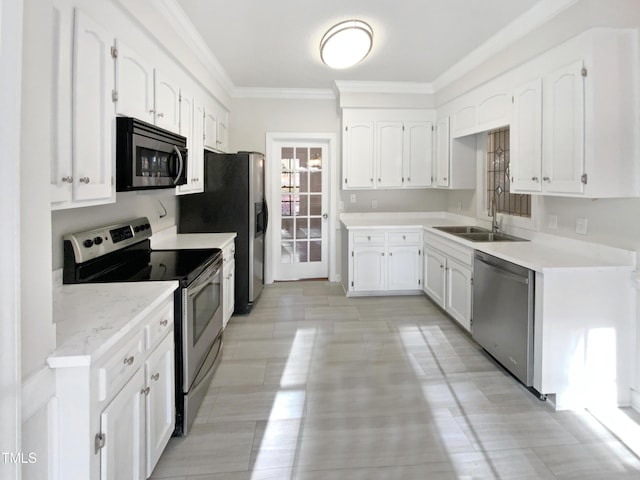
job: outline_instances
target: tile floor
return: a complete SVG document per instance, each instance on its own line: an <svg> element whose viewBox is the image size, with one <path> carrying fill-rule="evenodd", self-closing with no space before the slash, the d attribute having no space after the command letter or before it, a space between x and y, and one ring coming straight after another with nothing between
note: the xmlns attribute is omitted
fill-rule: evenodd
<svg viewBox="0 0 640 480"><path fill-rule="evenodd" d="M345 298L340 285L319 281L282 283L266 287L251 315L233 317L225 333L223 358L189 437L172 438L151 478L179 480L230 480L487 479L640 479L640 460L586 412L554 412L546 402L541 402L493 362L463 331L424 297Z"/></svg>

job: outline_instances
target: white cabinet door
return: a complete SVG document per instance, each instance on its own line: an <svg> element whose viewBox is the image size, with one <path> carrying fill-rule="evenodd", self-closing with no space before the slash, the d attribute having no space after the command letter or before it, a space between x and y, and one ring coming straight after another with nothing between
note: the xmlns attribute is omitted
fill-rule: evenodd
<svg viewBox="0 0 640 480"><path fill-rule="evenodd" d="M445 304L445 273L446 259L442 254L430 248L424 247L424 290L431 298L435 303L444 308Z"/></svg>
<svg viewBox="0 0 640 480"><path fill-rule="evenodd" d="M404 122L403 185L406 187L428 187L432 185L433 165L433 132L434 128L432 122Z"/></svg>
<svg viewBox="0 0 640 480"><path fill-rule="evenodd" d="M343 138L343 188L347 189L356 188L374 188L373 156L374 138L374 126L372 121L365 121L363 122L353 122L346 125Z"/></svg>
<svg viewBox="0 0 640 480"><path fill-rule="evenodd" d="M514 100L512 118L512 123L510 127L511 148L510 167L512 176L511 181L511 191L539 192L541 188L542 148L542 80L538 78L521 86L514 91Z"/></svg>
<svg viewBox="0 0 640 480"><path fill-rule="evenodd" d="M145 393L146 403L146 477L150 476L167 444L175 428L175 393L174 370L174 336L171 332L165 338L148 357L145 363L146 385Z"/></svg>
<svg viewBox="0 0 640 480"><path fill-rule="evenodd" d="M582 193L584 189L582 178L584 171L584 90L583 61L578 61L544 76L543 137L543 190L556 193Z"/></svg>
<svg viewBox="0 0 640 480"><path fill-rule="evenodd" d="M154 100L155 117L154 121L157 126L176 133L180 132L180 90L176 83L157 70L155 70L155 102Z"/></svg>
<svg viewBox="0 0 640 480"><path fill-rule="evenodd" d="M386 267L385 246L363 246L354 248L353 253L352 262L352 287L353 291L378 291L387 289L385 283L386 275Z"/></svg>
<svg viewBox="0 0 640 480"><path fill-rule="evenodd" d="M218 120L217 141L217 145L218 145L217 149L223 152L227 152L229 148L228 147L228 131L227 120L221 117Z"/></svg>
<svg viewBox="0 0 640 480"><path fill-rule="evenodd" d="M154 123L154 69L145 59L120 41L118 41L117 48L118 52L116 60L116 88L117 92L116 111L118 115L133 117L150 123Z"/></svg>
<svg viewBox="0 0 640 480"><path fill-rule="evenodd" d="M72 155L72 89L73 35L74 26L73 21L73 9L57 1L52 4L53 12L52 38L50 43L52 50L52 61L54 68L51 87L52 113L51 131L53 144L50 166L50 186L51 202L54 208L56 203L72 201L73 168Z"/></svg>
<svg viewBox="0 0 640 480"><path fill-rule="evenodd" d="M449 117L446 117L437 121L435 129L435 139L434 143L435 153L435 176L436 186L441 187L448 187L450 181L449 176L450 154Z"/></svg>
<svg viewBox="0 0 640 480"><path fill-rule="evenodd" d="M144 411L144 401L145 377L142 367L136 373L103 411L100 418L101 430L104 440L104 445L100 450L100 480L142 479L146 478L144 460L144 428L145 424Z"/></svg>
<svg viewBox="0 0 640 480"><path fill-rule="evenodd" d="M235 300L235 261L232 257L225 267L224 289L224 306L223 327L227 327L226 326L234 312Z"/></svg>
<svg viewBox="0 0 640 480"><path fill-rule="evenodd" d="M421 267L420 248L417 246L388 246L387 290L415 290L421 288Z"/></svg>
<svg viewBox="0 0 640 480"><path fill-rule="evenodd" d="M72 114L73 128L72 154L73 160L73 200L112 199L115 195L113 176L115 169L113 150L115 120L112 93L114 86L114 66L111 54L114 38L110 33L79 10L75 9L73 80L73 107Z"/></svg>
<svg viewBox="0 0 640 480"><path fill-rule="evenodd" d="M376 122L376 140L375 161L377 180L376 186L380 188L397 187L401 187L403 183L403 122Z"/></svg>
<svg viewBox="0 0 640 480"><path fill-rule="evenodd" d="M194 98L185 92L181 92L180 101L180 134L187 138L188 157L187 164L187 183L178 187L176 194L198 193L203 192L204 180L203 170L204 164L203 149L201 148L202 140L202 118L197 118L197 109Z"/></svg>
<svg viewBox="0 0 640 480"><path fill-rule="evenodd" d="M218 119L216 114L213 108L207 105L204 110L204 147L213 150L217 150L219 146L218 141Z"/></svg>
<svg viewBox="0 0 640 480"><path fill-rule="evenodd" d="M445 310L467 330L470 331L472 289L471 278L471 270L467 267L449 258L448 257L446 271L446 295Z"/></svg>

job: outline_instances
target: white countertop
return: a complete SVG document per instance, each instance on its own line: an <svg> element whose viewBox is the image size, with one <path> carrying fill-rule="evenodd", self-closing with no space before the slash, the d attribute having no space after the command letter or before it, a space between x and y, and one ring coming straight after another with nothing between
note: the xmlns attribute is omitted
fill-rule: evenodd
<svg viewBox="0 0 640 480"><path fill-rule="evenodd" d="M200 233L178 234L175 226L153 234L151 240L151 249L178 249L225 248L238 234L234 232L224 233Z"/></svg>
<svg viewBox="0 0 640 480"><path fill-rule="evenodd" d="M139 323L178 288L178 281L159 281L151 282L107 283L60 285L54 288L53 317L56 324L57 348L47 360L49 366L55 368L91 365L93 360L106 352L118 343L132 330L138 327Z"/></svg>
<svg viewBox="0 0 640 480"><path fill-rule="evenodd" d="M585 268L594 269L616 269L632 271L635 266L635 253L626 250L533 232L525 232L521 230L514 235L530 240L526 242L473 242L432 228L436 226L457 225L478 225L474 218L448 214L444 212L410 212L408 213L343 213L339 218L347 230L358 230L376 228L421 228L442 238L489 254L540 272L547 272L551 270Z"/></svg>

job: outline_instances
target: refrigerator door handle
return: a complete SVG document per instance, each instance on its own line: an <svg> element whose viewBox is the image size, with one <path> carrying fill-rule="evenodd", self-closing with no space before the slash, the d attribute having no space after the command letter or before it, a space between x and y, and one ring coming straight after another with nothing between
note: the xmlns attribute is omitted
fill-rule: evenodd
<svg viewBox="0 0 640 480"><path fill-rule="evenodd" d="M268 216L269 218L268 211L268 205L265 198L264 200L263 198L264 217L264 226L263 228L266 236L266 232L268 225Z"/></svg>

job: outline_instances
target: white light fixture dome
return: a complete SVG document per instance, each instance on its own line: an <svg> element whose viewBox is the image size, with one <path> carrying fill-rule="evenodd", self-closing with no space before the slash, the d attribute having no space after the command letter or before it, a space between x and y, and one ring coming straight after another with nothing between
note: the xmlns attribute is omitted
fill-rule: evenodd
<svg viewBox="0 0 640 480"><path fill-rule="evenodd" d="M320 42L320 55L323 63L332 68L338 69L342 69L350 67L362 61L368 54L372 48L373 32L372 28L367 23L357 20L349 20L337 24L327 31Z"/></svg>

